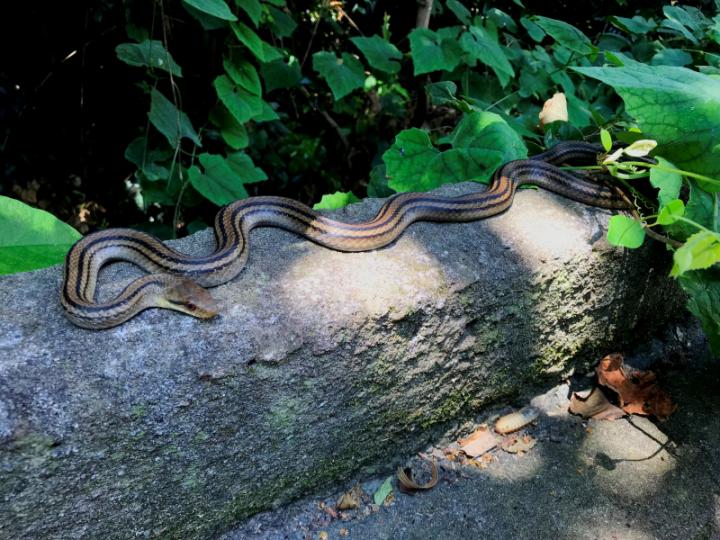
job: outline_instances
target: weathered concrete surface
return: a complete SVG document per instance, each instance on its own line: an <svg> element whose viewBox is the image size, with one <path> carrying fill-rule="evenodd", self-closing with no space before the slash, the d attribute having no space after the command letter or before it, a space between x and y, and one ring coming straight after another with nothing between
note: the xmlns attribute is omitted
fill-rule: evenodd
<svg viewBox="0 0 720 540"><path fill-rule="evenodd" d="M629 338L639 339L681 311L682 297L664 276L663 249L626 252L609 248L601 241L609 214L536 191L522 191L507 214L474 224L416 224L394 246L374 253L344 254L327 251L279 230L255 231L249 267L236 281L214 290L225 309L221 318L205 323L165 311L151 311L119 328L101 332L84 331L66 323L57 301L60 267L0 279L0 536L13 538L156 537L209 538L247 516L386 461L387 454L403 455L420 447L449 422L545 376L594 362L600 354L620 348ZM212 236L207 231L175 244L185 252L207 251ZM339 213L342 219L367 219L380 203L368 201ZM129 267L108 271L110 279L128 279ZM441 190L452 195L476 187L461 184Z"/></svg>

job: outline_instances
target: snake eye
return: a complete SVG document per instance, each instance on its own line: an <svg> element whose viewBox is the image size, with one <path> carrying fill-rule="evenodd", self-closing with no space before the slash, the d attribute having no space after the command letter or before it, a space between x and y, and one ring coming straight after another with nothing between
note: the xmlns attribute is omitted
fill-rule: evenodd
<svg viewBox="0 0 720 540"><path fill-rule="evenodd" d="M186 304L186 308L190 311L194 311L197 309L197 305L191 302L189 302Z"/></svg>

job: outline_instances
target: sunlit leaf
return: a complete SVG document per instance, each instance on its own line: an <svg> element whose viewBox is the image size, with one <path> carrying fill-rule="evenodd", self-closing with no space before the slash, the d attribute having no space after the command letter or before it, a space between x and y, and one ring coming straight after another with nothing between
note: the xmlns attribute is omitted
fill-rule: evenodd
<svg viewBox="0 0 720 540"><path fill-rule="evenodd" d="M578 72L600 80L612 86L624 100L628 114L635 118L642 132L659 142L658 152L682 169L710 176L720 176L720 81L692 70L680 67L666 66L650 66L637 62L621 67L601 67L573 68ZM716 191L718 187L707 186Z"/></svg>
<svg viewBox="0 0 720 540"><path fill-rule="evenodd" d="M17 200L0 195L0 274L7 274L32 270L49 266L62 262L68 250L82 236L76 230L49 213L29 206Z"/></svg>
<svg viewBox="0 0 720 540"><path fill-rule="evenodd" d="M351 192L334 192L336 193L323 195L320 202L316 203L312 208L316 210L323 209L328 210L341 208L361 200Z"/></svg>
<svg viewBox="0 0 720 540"><path fill-rule="evenodd" d="M642 246L645 236L645 231L642 224L629 217L622 215L615 215L610 219L608 227L608 234L607 238L609 243L613 245L631 248L636 248Z"/></svg>
<svg viewBox="0 0 720 540"><path fill-rule="evenodd" d="M409 37L414 69L414 75L418 75L442 70L451 71L460 63L462 52L457 40L447 38L443 39L441 35L427 28L416 28L411 32Z"/></svg>
<svg viewBox="0 0 720 540"><path fill-rule="evenodd" d="M679 276L690 270L695 270L706 269L720 261L720 234L705 230L696 233L688 238L684 245L676 250L673 257L674 263L671 272L671 276Z"/></svg>

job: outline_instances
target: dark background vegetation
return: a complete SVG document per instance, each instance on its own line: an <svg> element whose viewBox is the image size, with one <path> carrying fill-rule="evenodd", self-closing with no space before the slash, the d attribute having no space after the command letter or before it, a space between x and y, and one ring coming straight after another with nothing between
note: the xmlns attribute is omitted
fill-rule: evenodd
<svg viewBox="0 0 720 540"><path fill-rule="evenodd" d="M138 85L141 79L137 69L118 61L114 47L129 40L125 29L128 22L152 30L152 39L163 39L162 9L168 48L185 73L182 85L182 106L197 128L207 121L207 111L217 99L211 81L222 69L222 40L207 32L176 2L151 2L136 0L108 0L91 2L13 2L13 14L4 6L0 32L0 192L51 212L84 232L106 226L125 226L165 220L156 207L143 210L134 202L126 184L136 168L123 157L128 143L147 129L148 99ZM334 106L329 92L276 91L268 98L290 114L287 120L268 127L282 144L250 147L249 151L271 180L250 186L251 194L282 194L312 205L324 193L348 189L363 197L371 165L401 129L431 123L433 114L447 114L427 109L422 87L432 76L413 77L410 62L405 62L399 79L410 95L409 104L400 115L374 114L367 94L357 93L345 99L345 107ZM644 10L657 14L664 2L560 2L524 1L524 8L513 2L491 4L516 18L525 13L558 18L579 27L592 38L606 29L609 15L631 16ZM290 38L283 40L283 46L305 61L302 74L310 79L318 75L311 70L311 54L316 51L347 49L341 42L359 33L344 20L339 24L323 15L314 36L309 13L322 13L327 3L289 1L286 6L299 26ZM393 42L404 52L409 49L407 34L416 26L416 2L358 1L341 6L366 36L378 33L385 13L389 14ZM430 28L458 23L440 2L435 2ZM333 117L347 133L347 147L320 111L332 110ZM205 200L193 213L207 222L217 208ZM469 7L482 11L483 3L464 2ZM274 39L266 30L260 34L271 43ZM440 122L453 123L452 114Z"/></svg>

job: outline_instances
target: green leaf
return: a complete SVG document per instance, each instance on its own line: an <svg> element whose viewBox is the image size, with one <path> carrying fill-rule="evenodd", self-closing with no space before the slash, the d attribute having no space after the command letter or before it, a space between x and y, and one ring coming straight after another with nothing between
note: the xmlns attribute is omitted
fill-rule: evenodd
<svg viewBox="0 0 720 540"><path fill-rule="evenodd" d="M459 19L462 24L467 25L471 25L471 12L461 3L457 0L447 0L446 5L455 15Z"/></svg>
<svg viewBox="0 0 720 540"><path fill-rule="evenodd" d="M247 26L240 22L230 24L238 40L246 46L260 62L269 62L282 57L282 54L274 47L264 41L252 30Z"/></svg>
<svg viewBox="0 0 720 540"><path fill-rule="evenodd" d="M654 157L658 162L659 168L650 168L650 182L652 186L658 189L658 199L660 208L662 208L670 201L678 199L682 185L682 176L678 173L662 170L662 167L675 169L676 167L670 162L659 156Z"/></svg>
<svg viewBox="0 0 720 540"><path fill-rule="evenodd" d="M150 121L167 139L173 147L178 146L181 138L188 138L198 146L202 146L200 140L187 115L181 111L159 91L153 88L151 92L151 106L148 115Z"/></svg>
<svg viewBox="0 0 720 540"><path fill-rule="evenodd" d="M397 135L394 143L383 155L383 160L386 165L386 173L388 180L388 186L397 191L425 191L436 188L439 184L436 179L426 179L425 175L432 159L441 152L434 148L427 133L417 128L411 128L401 132Z"/></svg>
<svg viewBox="0 0 720 540"><path fill-rule="evenodd" d="M160 41L150 40L146 40L140 43L126 43L118 45L115 49L118 59L131 66L146 67L160 69L168 72L177 77L182 77L182 71L179 65L175 61Z"/></svg>
<svg viewBox="0 0 720 540"><path fill-rule="evenodd" d="M300 65L296 57L290 56L287 61L280 59L267 63L261 64L260 69L261 75L265 84L266 92L270 92L276 89L289 88L297 85L302 78Z"/></svg>
<svg viewBox="0 0 720 540"><path fill-rule="evenodd" d="M148 181L156 181L162 179L166 179L170 176L170 172L168 168L158 164L157 161L164 161L171 157L172 153L164 150L149 150L146 136L141 136L132 141L125 150L124 157L129 161L138 167L144 176Z"/></svg>
<svg viewBox="0 0 720 540"><path fill-rule="evenodd" d="M615 215L609 220L608 231L608 242L613 245L631 248L636 248L641 246L645 237L645 232L642 225L638 222L624 215Z"/></svg>
<svg viewBox="0 0 720 540"><path fill-rule="evenodd" d="M263 100L261 100L261 111L257 115L253 116L252 120L259 123L260 122L273 121L281 119L270 104Z"/></svg>
<svg viewBox="0 0 720 540"><path fill-rule="evenodd" d="M286 12L271 6L267 6L267 10L268 16L266 20L272 31L275 35L281 38L290 37L293 33L297 25L294 19Z"/></svg>
<svg viewBox="0 0 720 540"><path fill-rule="evenodd" d="M452 71L459 65L462 51L456 40L448 38L444 39L437 33L426 28L416 28L409 35L411 52L415 76L441 70Z"/></svg>
<svg viewBox="0 0 720 540"><path fill-rule="evenodd" d="M220 19L230 21L236 21L237 17L232 12L224 0L183 0L185 3L199 11Z"/></svg>
<svg viewBox="0 0 720 540"><path fill-rule="evenodd" d="M361 63L353 56L347 53L343 53L341 58L336 57L334 53L324 51L320 51L313 54L313 69L321 75L329 85L335 99L338 100L352 92L354 90L363 86L365 79L364 69Z"/></svg>
<svg viewBox="0 0 720 540"><path fill-rule="evenodd" d="M203 29L209 31L228 27L229 21L217 18L200 11L183 1L181 4L186 11L199 22Z"/></svg>
<svg viewBox="0 0 720 540"><path fill-rule="evenodd" d="M654 55L651 60L651 65L685 66L686 65L692 64L693 60L692 56L688 53L680 49L665 48Z"/></svg>
<svg viewBox="0 0 720 540"><path fill-rule="evenodd" d="M241 180L243 184L257 183L268 179L267 175L261 168L256 167L250 156L243 152L235 152L227 157L227 164Z"/></svg>
<svg viewBox="0 0 720 540"><path fill-rule="evenodd" d="M709 229L718 232L718 223L715 222L715 217L718 213L718 199L716 194L709 193L697 186L694 182L689 182L689 195L684 217ZM679 240L686 239L697 231L697 228L685 222L676 222L669 227L669 231L673 237Z"/></svg>
<svg viewBox="0 0 720 540"><path fill-rule="evenodd" d="M402 54L393 44L376 35L371 37L354 37L349 40L362 52L370 66L378 70L388 73L397 73L400 69L400 65L396 60L402 59Z"/></svg>
<svg viewBox="0 0 720 540"><path fill-rule="evenodd" d="M392 476L386 478L382 485L376 490L373 496L373 502L378 506L382 505L386 498L392 491Z"/></svg>
<svg viewBox="0 0 720 540"><path fill-rule="evenodd" d="M255 27L258 27L262 13L262 6L259 0L235 0L235 4L239 7L244 10L250 19L253 23Z"/></svg>
<svg viewBox="0 0 720 540"><path fill-rule="evenodd" d="M609 153L612 148L612 138L610 132L603 128L600 132L601 140L602 145L605 151Z"/></svg>
<svg viewBox="0 0 720 540"><path fill-rule="evenodd" d="M671 272L671 276L677 277L690 270L706 269L720 261L720 234L709 231L703 230L689 237L685 243L674 254L674 263Z"/></svg>
<svg viewBox="0 0 720 540"><path fill-rule="evenodd" d="M239 175L230 166L222 155L203 153L197 157L204 169L204 175L196 165L189 168L188 173L191 183L196 190L209 200L219 206L224 205L239 199L247 198L248 194Z"/></svg>
<svg viewBox="0 0 720 540"><path fill-rule="evenodd" d="M459 99L455 96L457 89L457 85L451 81L443 81L435 83L431 83L425 86L426 93L430 98L432 104L436 106L443 105L447 105L452 106L464 112L471 112L471 108L469 104L463 100Z"/></svg>
<svg viewBox="0 0 720 540"><path fill-rule="evenodd" d="M395 192L388 185L388 179L386 175L386 165L383 163L379 163L371 169L367 189L367 196L375 198L385 198L390 196Z"/></svg>
<svg viewBox="0 0 720 540"><path fill-rule="evenodd" d="M565 22L540 16L536 16L531 19L561 45L572 51L582 55L588 55L593 53L597 50L585 34L575 27Z"/></svg>
<svg viewBox="0 0 720 540"><path fill-rule="evenodd" d="M221 75L215 79L213 83L219 98L238 123L243 124L263 112L263 101L257 96L252 94L246 90L235 85L229 77L225 75Z"/></svg>
<svg viewBox="0 0 720 540"><path fill-rule="evenodd" d="M257 96L262 95L262 88L258 74L254 66L248 62L243 60L238 60L232 61L226 58L222 63L226 73L234 83Z"/></svg>
<svg viewBox="0 0 720 540"><path fill-rule="evenodd" d="M515 76L514 71L510 63L500 47L487 33L484 29L476 26L471 26L468 32L464 32L460 39L460 47L474 59L490 67L495 73L502 86L505 87L511 78Z"/></svg>
<svg viewBox="0 0 720 540"><path fill-rule="evenodd" d="M339 192L339 191L332 194L327 194L323 195L320 202L316 203L313 207L313 209L318 210L322 209L329 210L341 208L361 200L351 192Z"/></svg>
<svg viewBox="0 0 720 540"><path fill-rule="evenodd" d="M76 230L49 213L29 206L17 200L0 195L0 275L33 270L53 265L62 262L69 249L82 236Z"/></svg>
<svg viewBox="0 0 720 540"><path fill-rule="evenodd" d="M223 106L219 106L211 110L209 117L210 121L217 126L220 130L221 135L226 144L235 150L239 150L248 146L249 142L248 132L244 124L239 123L231 113Z"/></svg>
<svg viewBox="0 0 720 540"><path fill-rule="evenodd" d="M521 137L500 116L494 113L477 111L465 115L450 135L449 139L454 148L473 148L489 152L499 152L503 162L527 158L527 149ZM494 171L489 171L488 179Z"/></svg>
<svg viewBox="0 0 720 540"><path fill-rule="evenodd" d="M657 223L663 225L668 225L676 222L679 218L683 216L685 212L685 206L683 201L679 199L670 201L663 207L657 218Z"/></svg>
<svg viewBox="0 0 720 540"><path fill-rule="evenodd" d="M484 112L474 112L466 115L449 137L453 148L442 152L434 148L428 136L424 131L414 128L402 132L397 135L395 142L383 155L389 187L397 191L426 191L444 184L471 180L485 182L489 180L496 169L506 161L523 158L528 154L521 138L496 114Z"/></svg>
<svg viewBox="0 0 720 540"><path fill-rule="evenodd" d="M530 19L526 17L521 17L520 20L521 25L525 28L529 35L535 42L540 43L544 38L546 34L544 30Z"/></svg>
<svg viewBox="0 0 720 540"><path fill-rule="evenodd" d="M600 80L612 86L624 100L628 114L635 118L641 130L649 137L659 141L658 152L675 163L679 168L711 176L720 176L720 80L681 67L663 66L649 66L636 61L623 67L578 67L572 68L583 74Z"/></svg>
<svg viewBox="0 0 720 540"><path fill-rule="evenodd" d="M695 271L684 274L677 280L688 296L687 308L700 320L704 331L709 340L712 351L715 355L720 356L720 271L717 267L706 270Z"/></svg>
<svg viewBox="0 0 720 540"><path fill-rule="evenodd" d="M646 19L641 16L635 16L631 18L619 17L615 16L611 18L611 22L620 29L630 33L644 35L656 29L658 25L651 19Z"/></svg>

